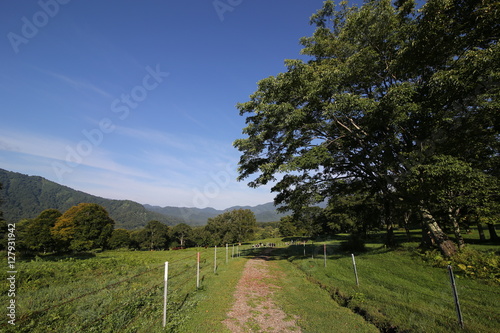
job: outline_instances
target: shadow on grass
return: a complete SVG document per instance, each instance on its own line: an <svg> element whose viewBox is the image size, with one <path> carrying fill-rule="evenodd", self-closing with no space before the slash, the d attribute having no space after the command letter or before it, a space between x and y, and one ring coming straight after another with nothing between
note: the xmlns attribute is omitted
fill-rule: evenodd
<svg viewBox="0 0 500 333"><path fill-rule="evenodd" d="M91 259L96 257L96 254L92 252L83 252L79 253L74 253L58 254L52 253L48 254L28 253L23 253L21 257L21 261L29 261L36 260L52 262L63 261L71 261Z"/></svg>

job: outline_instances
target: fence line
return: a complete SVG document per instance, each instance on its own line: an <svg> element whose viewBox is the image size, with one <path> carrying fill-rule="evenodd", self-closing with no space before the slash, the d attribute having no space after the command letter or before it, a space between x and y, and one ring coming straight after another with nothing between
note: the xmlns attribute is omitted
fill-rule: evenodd
<svg viewBox="0 0 500 333"><path fill-rule="evenodd" d="M22 314L15 320L18 326L30 320L36 322L44 320L46 314L80 300L108 291L112 293L117 293L110 302L99 302L99 306L93 309L96 316L92 315L88 322L84 321L78 323L79 327L88 328L109 317L117 315L121 312L130 311L127 306L131 300L147 299L151 297L160 299L159 286L164 283L158 279L158 283L149 284L148 281L156 281L155 277L160 268L164 267L164 263L116 281L112 282L102 287L62 300L56 304L44 307ZM237 259L245 249L237 244L227 244L226 249L233 248L230 258L227 251L216 251L214 256L214 247L208 248L199 248L197 253L191 254L168 262L172 264L171 269L174 273L168 279L173 288L170 295L174 304L180 304L178 310L180 310L191 293L199 289L201 284L199 280L204 281L206 275L212 271L215 275L217 266L225 255L228 260ZM140 314L159 311L160 306L144 301L146 305L138 307L136 313L128 320L124 320L118 328L123 329L133 326L138 319ZM146 282L147 286L127 295L123 290L126 283L137 281L145 278L148 274L152 276ZM5 327L8 323L2 323L0 327ZM198 254L200 257L199 262L196 261ZM197 273L196 266L200 267ZM191 288L188 283L193 283Z"/></svg>

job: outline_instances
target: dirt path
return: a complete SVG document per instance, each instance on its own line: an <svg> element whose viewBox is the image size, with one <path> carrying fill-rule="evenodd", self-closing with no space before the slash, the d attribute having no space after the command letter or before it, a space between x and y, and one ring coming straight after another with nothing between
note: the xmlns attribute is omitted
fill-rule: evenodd
<svg viewBox="0 0 500 333"><path fill-rule="evenodd" d="M224 323L233 333L260 332L274 333L289 332L301 332L294 319L289 317L283 310L278 307L273 300L273 290L280 288L273 284L279 277L272 274L269 267L273 264L265 254L247 261L242 276L238 282L234 296L236 300Z"/></svg>

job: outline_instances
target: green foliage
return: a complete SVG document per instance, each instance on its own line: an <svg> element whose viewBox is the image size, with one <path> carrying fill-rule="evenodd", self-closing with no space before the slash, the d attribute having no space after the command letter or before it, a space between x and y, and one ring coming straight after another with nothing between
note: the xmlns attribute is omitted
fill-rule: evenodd
<svg viewBox="0 0 500 333"><path fill-rule="evenodd" d="M132 246L137 249L146 250L162 250L168 248L169 238L169 227L161 222L152 220L148 222L144 228L138 230L132 231L130 236L132 242Z"/></svg>
<svg viewBox="0 0 500 333"><path fill-rule="evenodd" d="M131 238L130 233L128 230L124 229L114 229L111 236L109 240L109 248L112 249L129 248L131 245Z"/></svg>
<svg viewBox="0 0 500 333"><path fill-rule="evenodd" d="M296 226L295 225L294 220L292 216L286 216L281 218L279 224L279 228L280 234L284 237L299 235L299 233Z"/></svg>
<svg viewBox="0 0 500 333"><path fill-rule="evenodd" d="M494 183L500 174L499 108L500 48L497 43L500 11L499 2L456 0L429 0L416 12L416 1L375 0L364 2L359 8L343 2L337 7L333 1L325 1L322 7L310 20L317 27L313 35L302 39L302 54L310 57L310 61L286 60L287 71L259 81L257 90L247 102L237 104L240 114L246 116L245 138L235 140L234 145L241 153L238 180L250 179L248 185L252 187L273 183L272 191L276 193L275 202L283 210L299 211L325 201L330 203L330 229L337 230L350 227L360 230L387 226L389 245L393 225L404 218L405 211L425 211L429 229L439 245L451 252L453 246L441 236L439 222L429 213L446 209L471 211L485 205L486 189L478 184ZM413 191L411 184L405 183L405 177L414 175L419 183L417 200L406 192ZM458 235L457 213L449 214ZM424 189L433 189L428 197Z"/></svg>
<svg viewBox="0 0 500 333"><path fill-rule="evenodd" d="M181 247L185 247L186 245L186 241L189 241L189 239L192 233L192 228L188 225L184 223L182 223L175 225L171 230L171 238L176 239Z"/></svg>
<svg viewBox="0 0 500 333"><path fill-rule="evenodd" d="M239 209L226 212L208 220L206 230L212 234L213 240L213 245L218 245L240 243L252 239L254 233L257 226L254 213L250 210L246 209Z"/></svg>
<svg viewBox="0 0 500 333"><path fill-rule="evenodd" d="M487 280L493 283L500 284L500 259L499 254L492 251L488 252L484 252L473 249L469 247L465 247L456 255L451 258L445 258L439 253L435 251L427 251L423 253L419 253L419 255L423 260L436 267L446 268L450 264L453 268L455 274L465 276L469 278Z"/></svg>
<svg viewBox="0 0 500 333"><path fill-rule="evenodd" d="M279 237L281 235L279 229L278 224L280 223L274 222L270 222L266 223L259 223L255 232L254 239L258 239L275 238Z"/></svg>
<svg viewBox="0 0 500 333"><path fill-rule="evenodd" d="M192 229L191 234L190 243L195 245L198 246L209 246L213 244L212 235L205 227L196 227Z"/></svg>
<svg viewBox="0 0 500 333"><path fill-rule="evenodd" d="M47 209L40 213L40 215L34 219L21 221L18 225L18 233L23 244L28 250L39 252L52 252L56 250L57 245L52 235L51 230L56 223L58 218L61 217L62 213L55 209Z"/></svg>
<svg viewBox="0 0 500 333"><path fill-rule="evenodd" d="M5 220L1 220L0 218L0 250L5 250L7 247L8 225L7 222Z"/></svg>
<svg viewBox="0 0 500 333"><path fill-rule="evenodd" d="M96 204L83 203L71 208L58 218L56 223L51 229L52 236L58 244L58 250L63 251L71 250L78 252L91 250L97 248L105 248L112 233L114 225L114 221L109 216L104 208Z"/></svg>

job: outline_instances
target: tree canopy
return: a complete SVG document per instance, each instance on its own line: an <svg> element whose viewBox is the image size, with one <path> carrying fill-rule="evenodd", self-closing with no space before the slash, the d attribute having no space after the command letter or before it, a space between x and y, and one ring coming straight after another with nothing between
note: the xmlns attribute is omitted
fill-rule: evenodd
<svg viewBox="0 0 500 333"><path fill-rule="evenodd" d="M240 243L249 240L251 240L257 225L254 213L248 209L239 209L225 212L213 218L208 219L205 229L212 234L213 245L217 245Z"/></svg>
<svg viewBox="0 0 500 333"><path fill-rule="evenodd" d="M103 207L96 204L88 203L82 203L69 209L57 219L56 223L51 229L52 236L59 245L59 249L66 249L76 251L84 251L99 248L104 248L108 245L108 241L113 231L114 226L114 222L109 216L107 212Z"/></svg>
<svg viewBox="0 0 500 333"><path fill-rule="evenodd" d="M333 211L338 204L338 196L365 197L378 208L380 221L387 229L387 243L392 244L392 227L401 216L396 216L402 200L407 208L419 212L433 239L448 256L454 253L454 246L445 236L433 214L439 209L427 199L416 202L405 194L408 180L421 165L431 169L442 168L442 162L469 166L478 177L499 175L500 122L499 105L500 53L498 42L500 27L500 3L483 0L429 0L418 10L414 0L399 0L393 5L390 0L371 0L358 7L343 2L336 6L333 1L326 1L321 9L311 17L311 23L317 26L313 36L302 38L303 52L310 60L286 60L287 71L260 81L257 89L248 102L238 104L239 113L246 117L245 137L233 143L241 151L239 180L251 178L248 186L253 187L273 183L272 191L277 193L275 201L281 208L296 211L326 201ZM422 180L443 187L435 193L446 193L449 183L436 183L431 176ZM452 186L468 183L457 174ZM476 192L468 192L489 201L497 199Z"/></svg>
<svg viewBox="0 0 500 333"><path fill-rule="evenodd" d="M58 219L62 216L61 212L55 209L47 209L42 212L34 219L22 221L19 226L22 241L27 248L32 251L49 252L55 251L57 249L57 245L52 235L51 231Z"/></svg>

